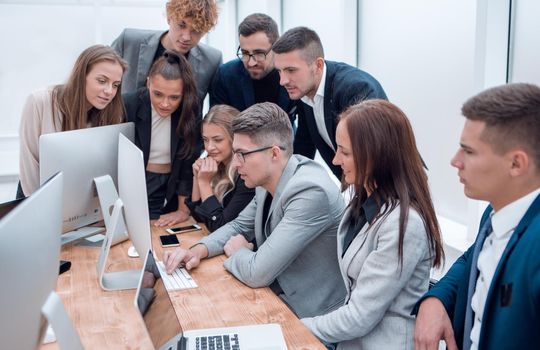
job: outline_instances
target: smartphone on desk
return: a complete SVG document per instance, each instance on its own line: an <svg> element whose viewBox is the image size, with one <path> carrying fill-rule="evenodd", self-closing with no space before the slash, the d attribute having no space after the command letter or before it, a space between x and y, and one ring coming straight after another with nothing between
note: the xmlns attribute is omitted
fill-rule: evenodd
<svg viewBox="0 0 540 350"><path fill-rule="evenodd" d="M163 235L159 236L160 238L161 246L164 247L172 247L181 245L176 235L172 234L170 235Z"/></svg>
<svg viewBox="0 0 540 350"><path fill-rule="evenodd" d="M188 225L179 227L171 228L166 229L166 232L173 234L181 233L198 230L201 230L201 227L197 224L192 224Z"/></svg>

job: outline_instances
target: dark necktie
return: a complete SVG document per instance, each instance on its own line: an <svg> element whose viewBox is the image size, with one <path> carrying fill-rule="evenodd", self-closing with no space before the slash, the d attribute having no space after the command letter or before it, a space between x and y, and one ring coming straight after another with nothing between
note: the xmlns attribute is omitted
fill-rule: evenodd
<svg viewBox="0 0 540 350"><path fill-rule="evenodd" d="M469 350L472 344L470 337L473 324L473 315L474 311L472 310L471 303L472 297L475 291L478 273L477 263L479 254L482 249L486 237L492 232L491 215L490 215L482 227L478 235L474 249L472 259L471 269L469 277L466 310L464 330L463 350Z"/></svg>

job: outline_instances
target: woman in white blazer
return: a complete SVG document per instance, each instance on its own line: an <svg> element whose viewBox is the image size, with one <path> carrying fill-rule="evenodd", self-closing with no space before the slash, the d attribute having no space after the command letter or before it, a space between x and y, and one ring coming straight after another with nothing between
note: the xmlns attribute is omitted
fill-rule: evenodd
<svg viewBox="0 0 540 350"><path fill-rule="evenodd" d="M430 266L439 266L443 258L442 241L422 161L416 146L412 128L407 118L401 110L391 103L381 100L369 100L350 107L342 113L336 131L337 151L332 163L342 167L344 188L350 187L352 198L338 228L337 246L340 269L347 288L347 295L343 307L324 315L301 320L319 339L328 344L338 343L338 349L412 349L415 320L410 314L415 302L428 290Z"/></svg>

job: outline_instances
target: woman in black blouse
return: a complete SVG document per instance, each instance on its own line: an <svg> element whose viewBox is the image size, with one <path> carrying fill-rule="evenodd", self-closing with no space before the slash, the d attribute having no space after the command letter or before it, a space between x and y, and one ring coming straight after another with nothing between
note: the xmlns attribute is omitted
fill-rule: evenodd
<svg viewBox="0 0 540 350"><path fill-rule="evenodd" d="M213 231L235 218L253 198L255 190L246 187L243 180L238 176L234 168L230 167L233 153L232 146L233 136L231 126L233 118L240 112L234 108L226 105L216 105L210 109L207 115L203 118L202 127L202 136L205 150L209 155L205 158L199 158L193 165L193 185L191 199L185 202L191 211L191 215L198 221L205 223L209 231Z"/></svg>
<svg viewBox="0 0 540 350"><path fill-rule="evenodd" d="M190 65L183 55L167 50L151 67L147 80L147 86L134 92L123 95L126 110L127 120L136 123L135 143L143 151L146 176L149 215L155 226L169 226L185 221L189 216L189 210L185 204L185 199L189 196L192 185L191 166L200 154L200 142L197 94L196 85Z"/></svg>

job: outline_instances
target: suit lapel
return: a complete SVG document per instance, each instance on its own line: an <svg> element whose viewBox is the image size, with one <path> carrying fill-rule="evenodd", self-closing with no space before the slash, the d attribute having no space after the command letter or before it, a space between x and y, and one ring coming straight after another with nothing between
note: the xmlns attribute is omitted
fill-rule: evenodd
<svg viewBox="0 0 540 350"><path fill-rule="evenodd" d="M149 40L140 44L138 63L137 70L137 86L145 86L146 79L151 66L159 44L163 32L157 33L147 39Z"/></svg>
<svg viewBox="0 0 540 350"><path fill-rule="evenodd" d="M486 299L486 305L498 305L490 301L496 291L492 290L494 286L499 286L498 280L501 278L502 271L513 250L527 229L530 223L536 216L540 214L540 195L538 195L523 217L514 231L507 244L495 271ZM486 314L487 306L484 311L484 315Z"/></svg>
<svg viewBox="0 0 540 350"><path fill-rule="evenodd" d="M336 121L337 115L335 115L334 100L333 92L334 90L334 83L335 67L332 62L326 61L326 70L327 68L326 76L324 96L324 117L326 129L333 145L334 149L337 149L335 138L336 126Z"/></svg>
<svg viewBox="0 0 540 350"><path fill-rule="evenodd" d="M203 101L205 96L205 92L202 89L203 82L201 80L207 75L201 73L202 67L202 53L199 45L197 45L191 49L189 53L188 60L190 64L192 69L193 75L196 85L199 102L202 104ZM202 110L202 105L201 106L198 107Z"/></svg>
<svg viewBox="0 0 540 350"><path fill-rule="evenodd" d="M178 150L179 144L179 137L177 131L178 126L180 118L181 104L180 106L171 116L171 139L170 137L171 147L170 149L171 165L174 161Z"/></svg>
<svg viewBox="0 0 540 350"><path fill-rule="evenodd" d="M267 220L264 224L265 232L272 232L273 228L270 225L273 212L276 206L279 201L284 189L289 181L293 176L299 164L298 160L293 156L291 156L281 176L275 191L268 214ZM261 206L261 209L264 207L264 201L266 198L266 190L263 198L261 203L258 203L258 206ZM260 210L260 217L262 221L263 211ZM261 233L264 235L264 232Z"/></svg>
<svg viewBox="0 0 540 350"><path fill-rule="evenodd" d="M142 93L139 96L139 107L137 110L136 118L139 120L134 124L136 124L137 132L139 139L142 151L145 156L144 158L145 168L148 162L148 156L150 152L151 132L151 104L148 90L144 89Z"/></svg>

